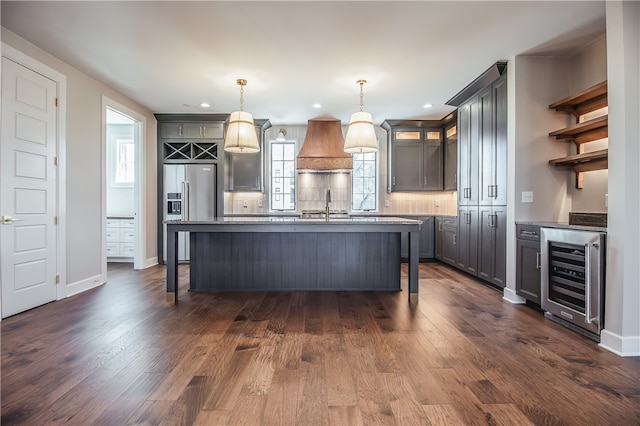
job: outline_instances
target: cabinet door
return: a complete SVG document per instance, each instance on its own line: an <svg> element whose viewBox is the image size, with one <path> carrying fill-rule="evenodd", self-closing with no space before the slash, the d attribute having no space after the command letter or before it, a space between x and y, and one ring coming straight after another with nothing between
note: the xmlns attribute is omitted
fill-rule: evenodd
<svg viewBox="0 0 640 426"><path fill-rule="evenodd" d="M443 190L443 162L442 131L438 129L433 130L427 129L425 133L426 140L424 141L423 150L424 161L423 162L423 190Z"/></svg>
<svg viewBox="0 0 640 426"><path fill-rule="evenodd" d="M416 141L408 141L394 142L392 145L392 191L417 191L422 190L423 186L422 170L423 164L422 140Z"/></svg>
<svg viewBox="0 0 640 426"><path fill-rule="evenodd" d="M517 294L539 305L541 302L540 298L541 286L540 259L539 261L540 251L540 242L523 239L517 239L516 290Z"/></svg>
<svg viewBox="0 0 640 426"><path fill-rule="evenodd" d="M420 250L419 257L422 259L433 259L435 255L434 244L434 216L426 216L417 218L423 222L421 226L420 237Z"/></svg>
<svg viewBox="0 0 640 426"><path fill-rule="evenodd" d="M202 137L209 139L224 139L224 127L223 123L202 123Z"/></svg>
<svg viewBox="0 0 640 426"><path fill-rule="evenodd" d="M182 124L182 133L184 138L197 139L202 137L202 123L191 122L187 122Z"/></svg>
<svg viewBox="0 0 640 426"><path fill-rule="evenodd" d="M479 129L478 118L478 99L475 95L471 100L461 106L458 111L458 201L458 205L477 205L478 201L478 133Z"/></svg>
<svg viewBox="0 0 640 426"><path fill-rule="evenodd" d="M507 100L507 94L506 73L493 84L494 110L494 119L495 123L494 134L494 183L495 187L493 192L494 196L493 201L494 205L507 205Z"/></svg>
<svg viewBox="0 0 640 426"><path fill-rule="evenodd" d="M442 260L456 267L457 261L457 227L453 226L451 227L443 226L443 233L442 237L443 241L442 246Z"/></svg>
<svg viewBox="0 0 640 426"><path fill-rule="evenodd" d="M262 155L259 151L258 153L232 153L228 154L229 164L229 191L262 191Z"/></svg>
<svg viewBox="0 0 640 426"><path fill-rule="evenodd" d="M453 126L445 131L446 135L444 154L444 190L450 190L452 191L457 189L457 172L458 150L458 145L457 126Z"/></svg>
<svg viewBox="0 0 640 426"><path fill-rule="evenodd" d="M457 257L457 264L459 268L473 275L477 275L478 254L478 208L474 206L464 206L459 208L458 215L458 223L457 244L458 248Z"/></svg>
<svg viewBox="0 0 640 426"><path fill-rule="evenodd" d="M506 260L507 256L506 249L506 236L507 232L506 215L506 207L498 207L494 206L492 210L493 220L492 219L493 239L493 248L492 265L491 270L492 274L490 280L493 284L502 288L506 287Z"/></svg>
<svg viewBox="0 0 640 426"><path fill-rule="evenodd" d="M435 220L435 258L442 261L443 259L443 217L436 217Z"/></svg>
<svg viewBox="0 0 640 426"><path fill-rule="evenodd" d="M182 138L183 136L182 127L182 123L166 122L161 124L161 138Z"/></svg>
<svg viewBox="0 0 640 426"><path fill-rule="evenodd" d="M479 222L478 245L478 277L490 282L493 274L492 270L494 253L493 250L494 230L492 226L492 210L490 206L481 206L479 209Z"/></svg>
<svg viewBox="0 0 640 426"><path fill-rule="evenodd" d="M495 180L494 172L495 170L495 159L493 133L493 94L492 87L490 86L481 91L478 95L479 135L479 148L478 152L479 158L479 173L478 190L479 204L484 205L493 205L493 187Z"/></svg>

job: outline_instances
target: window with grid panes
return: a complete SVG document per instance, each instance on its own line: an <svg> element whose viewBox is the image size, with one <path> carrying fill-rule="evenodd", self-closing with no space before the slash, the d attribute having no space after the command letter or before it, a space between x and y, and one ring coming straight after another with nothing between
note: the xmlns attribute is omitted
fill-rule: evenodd
<svg viewBox="0 0 640 426"><path fill-rule="evenodd" d="M374 152L370 153L357 153L353 155L352 186L352 211L362 211L377 210L377 153Z"/></svg>
<svg viewBox="0 0 640 426"><path fill-rule="evenodd" d="M289 141L281 142L277 141L271 141L270 184L270 210L284 211L295 210L295 186L296 182L295 161L295 141Z"/></svg>

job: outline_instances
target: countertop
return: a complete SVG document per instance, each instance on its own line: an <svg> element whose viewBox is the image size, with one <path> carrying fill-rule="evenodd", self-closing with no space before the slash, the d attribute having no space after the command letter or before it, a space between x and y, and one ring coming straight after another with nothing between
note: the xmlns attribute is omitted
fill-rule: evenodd
<svg viewBox="0 0 640 426"><path fill-rule="evenodd" d="M589 231L593 232L606 233L608 228L604 227L590 226L578 225L572 225L565 222L556 222L534 221L516 221L515 223L518 225L529 225L538 226L542 228L550 228L567 229Z"/></svg>
<svg viewBox="0 0 640 426"><path fill-rule="evenodd" d="M348 224L352 223L385 224L421 224L423 221L401 217L379 216L355 216L331 218L327 220L323 218L302 218L295 216L227 216L209 221L193 221L171 220L164 221L164 223L171 224L183 224L187 225L208 224L212 225L235 224L290 224L294 222L297 224Z"/></svg>

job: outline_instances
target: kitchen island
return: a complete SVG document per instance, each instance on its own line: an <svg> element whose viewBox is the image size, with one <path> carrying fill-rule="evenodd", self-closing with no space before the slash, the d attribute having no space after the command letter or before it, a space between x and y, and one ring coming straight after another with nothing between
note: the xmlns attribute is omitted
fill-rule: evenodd
<svg viewBox="0 0 640 426"><path fill-rule="evenodd" d="M178 277L177 232L190 232L190 290L207 292L224 291L273 291L314 290L352 291L400 291L400 236L404 233L408 234L409 246L408 288L410 303L418 303L418 274L419 232L422 221L395 217L355 217L323 219L303 219L295 217L270 216L266 217L229 217L203 222L173 220L165 222L167 227L167 301L177 303Z"/></svg>

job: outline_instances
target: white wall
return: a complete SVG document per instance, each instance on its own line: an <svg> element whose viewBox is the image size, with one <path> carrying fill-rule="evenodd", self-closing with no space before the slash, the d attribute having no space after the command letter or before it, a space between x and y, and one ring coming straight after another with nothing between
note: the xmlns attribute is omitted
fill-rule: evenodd
<svg viewBox="0 0 640 426"><path fill-rule="evenodd" d="M607 271L605 329L602 333L601 347L623 355L640 356L640 227L638 216L640 209L640 125L639 120L640 112L640 33L638 23L640 19L640 2L606 2L607 30L607 56L609 119L609 134L612 142L609 148L609 202L607 246Z"/></svg>
<svg viewBox="0 0 640 426"><path fill-rule="evenodd" d="M79 289L90 287L106 279L105 273L102 269L102 260L101 253L103 241L102 228L102 214L106 207L102 203L102 171L104 162L101 151L102 118L103 114L101 104L103 94L138 112L147 118L146 139L145 178L147 182L156 182L156 121L151 111L68 65L2 27L2 42L16 49L66 76L67 80L66 107L67 114L66 131L66 162L62 165L66 170L66 217L61 217L68 225L66 229L67 263L66 268L67 286ZM156 215L155 208L147 208L145 219L145 240L143 250L144 256L148 259L156 258ZM156 193L154 184L146 193L146 206L156 206Z"/></svg>

